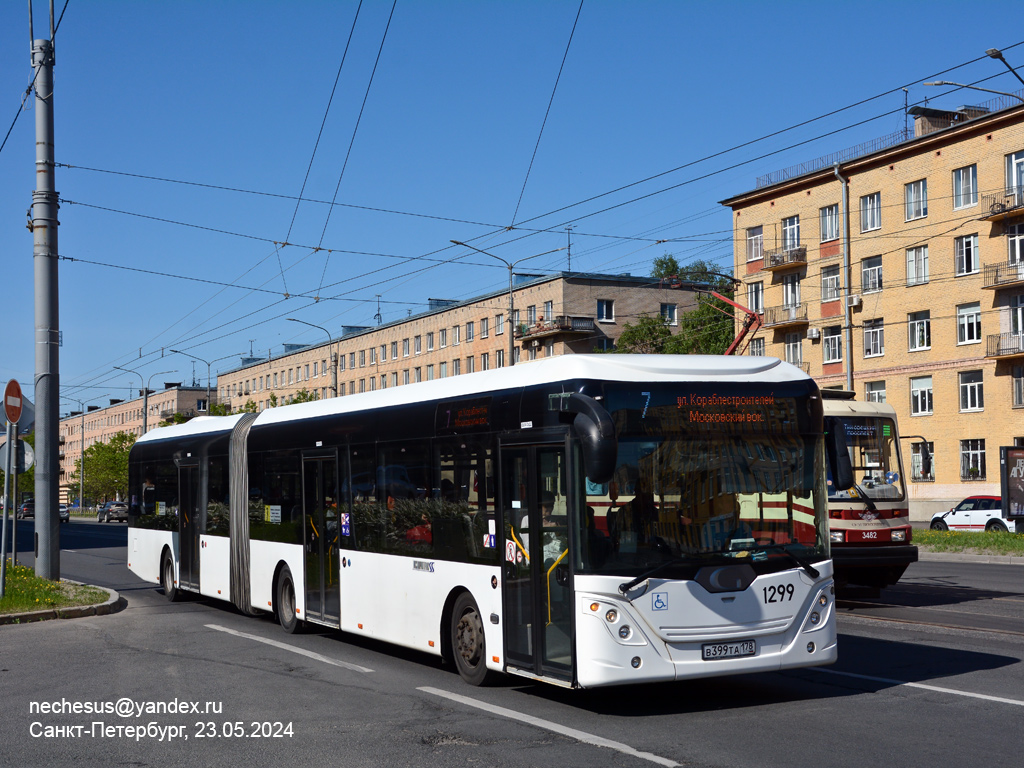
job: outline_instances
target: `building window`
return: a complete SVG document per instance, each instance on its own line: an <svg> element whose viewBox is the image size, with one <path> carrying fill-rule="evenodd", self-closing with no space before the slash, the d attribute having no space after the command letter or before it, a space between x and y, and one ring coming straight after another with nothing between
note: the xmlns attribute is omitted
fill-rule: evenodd
<svg viewBox="0 0 1024 768"><path fill-rule="evenodd" d="M1024 201L1022 193L1024 193L1024 151L1019 151L1006 156L1006 194L1014 197L1013 205L1021 205Z"/></svg>
<svg viewBox="0 0 1024 768"><path fill-rule="evenodd" d="M546 357L550 357L554 355L554 343L553 339L549 339L545 342L544 349L544 353Z"/></svg>
<svg viewBox="0 0 1024 768"><path fill-rule="evenodd" d="M882 256L876 256L867 258L862 261L862 293L868 293L881 291L883 287L882 270Z"/></svg>
<svg viewBox="0 0 1024 768"><path fill-rule="evenodd" d="M978 251L978 234L973 234L955 238L954 243L956 276L976 274L979 270Z"/></svg>
<svg viewBox="0 0 1024 768"><path fill-rule="evenodd" d="M536 324L537 320L537 314L536 305L529 305L527 308L527 324L531 326Z"/></svg>
<svg viewBox="0 0 1024 768"><path fill-rule="evenodd" d="M978 201L977 174L976 164L953 170L953 206L955 210L976 205Z"/></svg>
<svg viewBox="0 0 1024 768"><path fill-rule="evenodd" d="M365 379L359 379L358 382L358 393L362 393L366 391L365 386Z"/></svg>
<svg viewBox="0 0 1024 768"><path fill-rule="evenodd" d="M489 318L485 317L480 319L480 338L488 338L489 332Z"/></svg>
<svg viewBox="0 0 1024 768"><path fill-rule="evenodd" d="M880 381L866 382L865 387L865 400L868 402L886 403L886 389L885 380Z"/></svg>
<svg viewBox="0 0 1024 768"><path fill-rule="evenodd" d="M439 341L439 347L443 349L447 347L447 329L442 329L438 332L439 336L438 343Z"/></svg>
<svg viewBox="0 0 1024 768"><path fill-rule="evenodd" d="M755 313L764 314L763 291L763 282L759 281L748 284L747 291L747 296L748 308Z"/></svg>
<svg viewBox="0 0 1024 768"><path fill-rule="evenodd" d="M841 326L836 325L825 327L823 335L823 361L826 363L842 362L842 351Z"/></svg>
<svg viewBox="0 0 1024 768"><path fill-rule="evenodd" d="M434 333L429 331L426 335L427 339L427 351L434 351Z"/></svg>
<svg viewBox="0 0 1024 768"><path fill-rule="evenodd" d="M1012 405L1016 408L1024 407L1024 365L1017 365L1012 367Z"/></svg>
<svg viewBox="0 0 1024 768"><path fill-rule="evenodd" d="M461 326L457 325L452 327L452 346L458 346L461 342Z"/></svg>
<svg viewBox="0 0 1024 768"><path fill-rule="evenodd" d="M402 373L403 380L403 384L407 386L410 382L410 372L408 369L404 369Z"/></svg>
<svg viewBox="0 0 1024 768"><path fill-rule="evenodd" d="M484 371L489 370L490 366L490 357L489 353L482 353L480 356L481 366L481 370Z"/></svg>
<svg viewBox="0 0 1024 768"><path fill-rule="evenodd" d="M673 326L677 324L676 311L676 304L670 304L662 303L660 306L660 315L666 323Z"/></svg>
<svg viewBox="0 0 1024 768"><path fill-rule="evenodd" d="M293 384L294 380L293 373L294 375L294 370L290 368L289 368L287 372L288 374L288 383L289 385Z"/></svg>
<svg viewBox="0 0 1024 768"><path fill-rule="evenodd" d="M917 351L930 349L930 311L924 311L916 312L908 314L909 330L909 351Z"/></svg>
<svg viewBox="0 0 1024 768"><path fill-rule="evenodd" d="M403 357L410 357L410 338L406 338L402 340L402 351Z"/></svg>
<svg viewBox="0 0 1024 768"><path fill-rule="evenodd" d="M438 363L438 368L439 378L447 378L447 361Z"/></svg>
<svg viewBox="0 0 1024 768"><path fill-rule="evenodd" d="M466 361L466 374L470 373L475 372L475 360L473 356L467 356Z"/></svg>
<svg viewBox="0 0 1024 768"><path fill-rule="evenodd" d="M933 412L932 391L932 376L910 378L911 400L911 415L928 415Z"/></svg>
<svg viewBox="0 0 1024 768"><path fill-rule="evenodd" d="M783 248L786 252L800 247L800 224L799 215L783 219L782 224L783 244Z"/></svg>
<svg viewBox="0 0 1024 768"><path fill-rule="evenodd" d="M1024 224L1006 226L1008 244L1008 263L1012 265L1017 265L1019 269L1024 263Z"/></svg>
<svg viewBox="0 0 1024 768"><path fill-rule="evenodd" d="M985 439L968 439L960 441L960 474L961 480L986 480L985 443Z"/></svg>
<svg viewBox="0 0 1024 768"><path fill-rule="evenodd" d="M375 364L376 360L376 352L375 348L371 347L369 351L369 361L371 365Z"/></svg>
<svg viewBox="0 0 1024 768"><path fill-rule="evenodd" d="M908 221L926 217L928 213L927 204L927 180L923 179L905 185L905 197L906 219Z"/></svg>
<svg viewBox="0 0 1024 768"><path fill-rule="evenodd" d="M414 367L414 382L422 382L422 371L421 367Z"/></svg>
<svg viewBox="0 0 1024 768"><path fill-rule="evenodd" d="M360 350L358 354L359 354L359 367L365 367L366 361L366 350Z"/></svg>
<svg viewBox="0 0 1024 768"><path fill-rule="evenodd" d="M398 358L398 341L391 341L391 357L393 360Z"/></svg>
<svg viewBox="0 0 1024 768"><path fill-rule="evenodd" d="M313 378L318 378L318 362L313 362L313 370L312 374ZM262 390L262 377L260 377L260 390Z"/></svg>
<svg viewBox="0 0 1024 768"><path fill-rule="evenodd" d="M461 371L461 360L457 358L452 361L452 372L453 376L460 375Z"/></svg>
<svg viewBox="0 0 1024 768"><path fill-rule="evenodd" d="M981 342L981 320L980 301L957 306L958 344L977 343Z"/></svg>
<svg viewBox="0 0 1024 768"><path fill-rule="evenodd" d="M431 382L434 378L434 366L435 365L431 364L426 366L426 380Z"/></svg>
<svg viewBox="0 0 1024 768"><path fill-rule="evenodd" d="M349 353L349 368L354 369L356 365L355 360L355 356L356 358L355 352ZM341 369L344 370L344 368Z"/></svg>
<svg viewBox="0 0 1024 768"><path fill-rule="evenodd" d="M928 280L928 245L917 246L906 250L907 262L907 286L926 283Z"/></svg>
<svg viewBox="0 0 1024 768"><path fill-rule="evenodd" d="M473 321L468 321L466 324L466 329L465 338L467 342L471 342L474 340L475 330L475 325Z"/></svg>
<svg viewBox="0 0 1024 768"><path fill-rule="evenodd" d="M308 381L310 378L310 367L307 363L304 367L304 379Z"/></svg>
<svg viewBox="0 0 1024 768"><path fill-rule="evenodd" d="M821 298L822 302L836 300L840 298L840 267L837 265L822 268L822 294Z"/></svg>
<svg viewBox="0 0 1024 768"><path fill-rule="evenodd" d="M983 380L983 372L979 370L959 373L960 411L979 411L984 409Z"/></svg>
<svg viewBox="0 0 1024 768"><path fill-rule="evenodd" d="M884 324L882 319L875 319L871 320L865 320L863 325L864 341L864 357L875 357L884 355Z"/></svg>
<svg viewBox="0 0 1024 768"><path fill-rule="evenodd" d="M783 276L783 307L787 309L797 308L800 304L800 277L796 274L791 274Z"/></svg>
<svg viewBox="0 0 1024 768"><path fill-rule="evenodd" d="M787 333L785 337L785 360L789 363L798 366L802 365L802 335L799 333Z"/></svg>
<svg viewBox="0 0 1024 768"><path fill-rule="evenodd" d="M505 353L503 349L497 350L495 355L496 359L496 367L500 368L504 367L505 361Z"/></svg>
<svg viewBox="0 0 1024 768"><path fill-rule="evenodd" d="M414 338L414 354L419 355L422 351L422 339L421 335L416 335Z"/></svg>
<svg viewBox="0 0 1024 768"><path fill-rule="evenodd" d="M834 204L820 209L821 241L824 242L839 239L839 219L838 204Z"/></svg>
<svg viewBox="0 0 1024 768"><path fill-rule="evenodd" d="M748 353L749 356L765 356L765 342L763 338L756 338L751 340Z"/></svg>
<svg viewBox="0 0 1024 768"><path fill-rule="evenodd" d="M601 322L610 322L614 321L614 304L613 300L597 299L597 319Z"/></svg>
<svg viewBox="0 0 1024 768"><path fill-rule="evenodd" d="M374 377L370 377L369 379L370 391L375 391L376 389L376 378Z"/></svg>
<svg viewBox="0 0 1024 768"><path fill-rule="evenodd" d="M550 322L553 318L553 301L548 300L544 304L544 319Z"/></svg>
<svg viewBox="0 0 1024 768"><path fill-rule="evenodd" d="M495 316L494 321L494 331L495 335L502 335L503 333L504 319L503 315L500 314Z"/></svg>
<svg viewBox="0 0 1024 768"><path fill-rule="evenodd" d="M881 214L880 191L872 194L860 197L861 226L861 233L881 228Z"/></svg>
<svg viewBox="0 0 1024 768"><path fill-rule="evenodd" d="M925 443L919 442L911 443L911 481L934 481L934 442L929 442ZM922 471L923 459L923 449L926 445L928 454L932 459L930 469L927 475Z"/></svg>
<svg viewBox="0 0 1024 768"><path fill-rule="evenodd" d="M763 226L759 226L746 229L746 260L749 261L759 260L763 258Z"/></svg>

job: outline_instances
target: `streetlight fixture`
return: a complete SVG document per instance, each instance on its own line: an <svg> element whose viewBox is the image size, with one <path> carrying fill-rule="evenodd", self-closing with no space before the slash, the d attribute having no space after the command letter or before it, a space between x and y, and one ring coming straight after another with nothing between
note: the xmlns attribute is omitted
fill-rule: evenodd
<svg viewBox="0 0 1024 768"><path fill-rule="evenodd" d="M206 401L207 413L210 413L211 399L211 363L241 355L243 353L233 353L211 361L207 361L199 357L180 350L171 349L170 352L184 355L198 361L205 363L208 367L207 388L207 397Z"/></svg>
<svg viewBox="0 0 1024 768"><path fill-rule="evenodd" d="M143 420L142 435L145 435L148 430L148 388L154 376L176 373L176 371L167 371L154 373L149 377L149 382L145 382L145 380L140 372L118 366L113 366L113 368L138 375L140 376L140 383L143 387Z"/></svg>
<svg viewBox="0 0 1024 768"><path fill-rule="evenodd" d="M1005 59L999 49L994 48L986 49L986 53L989 57L1000 60L1020 82L1024 85L1024 80L1010 64Z"/></svg>
<svg viewBox="0 0 1024 768"><path fill-rule="evenodd" d="M332 387L333 397L338 397L338 356L335 350L333 337L327 329L321 326L313 324L303 320L289 317L287 321L297 322L324 331L328 338L328 343L331 355Z"/></svg>
<svg viewBox="0 0 1024 768"><path fill-rule="evenodd" d="M1017 99L1024 103L1024 97L1013 93L989 89L976 86L941 80L940 81L928 82L923 83L924 86L953 86L988 92L1000 95L1009 96Z"/></svg>
<svg viewBox="0 0 1024 768"><path fill-rule="evenodd" d="M471 249L487 256L497 259L506 265L509 271L509 280L508 339L508 364L511 368L514 364L514 331L513 322L514 314L513 291L513 270L516 265L524 261L557 252L565 249L564 247L551 250L543 253L525 257L512 262L463 242L455 240L449 240L454 244Z"/></svg>

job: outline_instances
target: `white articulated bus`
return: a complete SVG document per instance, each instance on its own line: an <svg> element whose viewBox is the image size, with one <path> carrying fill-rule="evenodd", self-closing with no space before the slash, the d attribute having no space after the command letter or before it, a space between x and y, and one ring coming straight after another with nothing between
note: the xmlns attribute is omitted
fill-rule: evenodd
<svg viewBox="0 0 1024 768"><path fill-rule="evenodd" d="M836 659L834 592L828 537L826 463L849 453L826 448L820 393L813 380L794 367L767 357L572 355L401 387L229 417L209 417L151 431L134 444L130 459L129 567L175 600L184 590L232 602L244 612L271 611L289 632L305 621L443 656L472 684L501 672L578 688L827 665Z"/></svg>

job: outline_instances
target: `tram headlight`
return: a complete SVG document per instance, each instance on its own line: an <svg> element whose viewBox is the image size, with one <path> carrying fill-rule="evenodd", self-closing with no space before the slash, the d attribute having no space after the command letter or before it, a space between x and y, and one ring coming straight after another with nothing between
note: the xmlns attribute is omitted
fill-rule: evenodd
<svg viewBox="0 0 1024 768"><path fill-rule="evenodd" d="M830 542L835 543L843 543L845 540L845 535L843 531L830 531Z"/></svg>
<svg viewBox="0 0 1024 768"><path fill-rule="evenodd" d="M906 540L906 530L895 530L891 532L891 540L894 541L902 542Z"/></svg>

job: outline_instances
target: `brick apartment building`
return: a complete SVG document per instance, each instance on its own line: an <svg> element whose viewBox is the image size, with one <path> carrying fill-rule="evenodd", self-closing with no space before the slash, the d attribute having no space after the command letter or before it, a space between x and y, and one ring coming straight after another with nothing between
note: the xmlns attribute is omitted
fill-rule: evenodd
<svg viewBox="0 0 1024 768"><path fill-rule="evenodd" d="M914 135L898 135L758 180L757 188L723 201L733 211L735 276L744 282L737 295L763 315L763 324L748 353L777 356L801 366L824 387L853 388L859 399L889 402L895 409L902 434L924 436L935 458L931 474L921 475L921 440L903 440L905 470L908 474L912 515L919 520L969 494L999 494L999 447L1024 443L1024 104L1006 97L978 106L947 111L914 107Z"/></svg>

